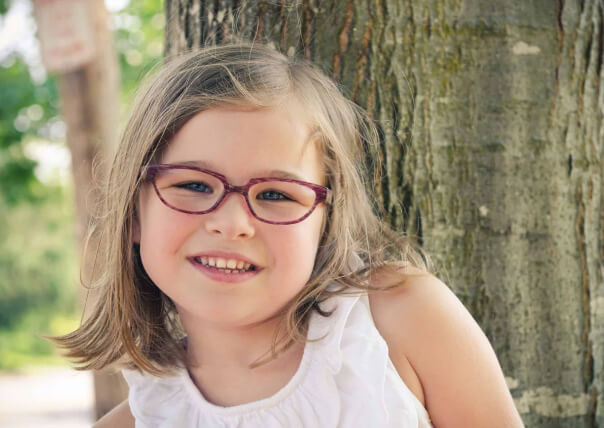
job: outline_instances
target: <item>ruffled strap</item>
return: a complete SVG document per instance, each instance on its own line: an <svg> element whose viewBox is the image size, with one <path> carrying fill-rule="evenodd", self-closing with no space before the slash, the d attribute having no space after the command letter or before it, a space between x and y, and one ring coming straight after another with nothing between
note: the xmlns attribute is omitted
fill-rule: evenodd
<svg viewBox="0 0 604 428"><path fill-rule="evenodd" d="M325 301L320 306L322 311L332 314L327 318L315 312L310 320L309 325L308 338L311 340L319 340L308 344L313 350L315 354L322 355L329 366L334 373L338 371L341 365L342 358L341 347L341 343L345 327L349 317L350 313L357 302L361 294L361 289L358 294L340 295L333 296ZM346 263L346 271L352 272L361 268L364 264L362 260L354 251L350 255ZM334 285L332 284L327 288L333 290Z"/></svg>
<svg viewBox="0 0 604 428"><path fill-rule="evenodd" d="M350 313L359 299L359 295L353 295L347 296L342 295L332 297L321 304L321 309L326 312L331 313L327 318L317 313L313 314L309 324L308 338L312 341L307 344L313 351L313 354L319 358L323 358L330 368L333 374L339 371L342 363L341 343Z"/></svg>
<svg viewBox="0 0 604 428"><path fill-rule="evenodd" d="M190 400L188 400L183 386L182 375L163 377L157 377L134 370L123 369L122 373L129 386L129 400L130 410L135 419L135 428L164 427L183 427L189 424L189 418L192 410Z"/></svg>
<svg viewBox="0 0 604 428"><path fill-rule="evenodd" d="M369 426L426 428L431 427L429 415L423 406L403 381L390 359L388 346L375 326L369 304L368 295L357 296L338 295L325 302L321 309L334 310L333 319L316 316L309 328L309 337L315 338L327 335L322 341L311 343L315 348L313 355L323 359L338 388L339 407L346 410L341 415L340 426L363 426L362 421L366 421Z"/></svg>

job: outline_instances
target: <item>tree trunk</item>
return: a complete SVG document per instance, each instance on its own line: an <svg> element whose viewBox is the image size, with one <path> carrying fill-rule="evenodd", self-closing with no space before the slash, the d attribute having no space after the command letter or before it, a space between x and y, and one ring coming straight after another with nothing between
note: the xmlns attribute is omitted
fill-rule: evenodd
<svg viewBox="0 0 604 428"><path fill-rule="evenodd" d="M482 327L496 351L518 409L527 427L604 427L604 200L603 137L604 85L600 86L604 43L602 3L595 0L492 2L474 0L288 1L166 0L166 55L208 44L240 39L269 41L284 53L301 53L328 71L346 87L348 95L380 121L382 134L382 161L387 173L382 183L376 183L377 195L395 228L416 237L437 262L439 276L448 283Z"/></svg>

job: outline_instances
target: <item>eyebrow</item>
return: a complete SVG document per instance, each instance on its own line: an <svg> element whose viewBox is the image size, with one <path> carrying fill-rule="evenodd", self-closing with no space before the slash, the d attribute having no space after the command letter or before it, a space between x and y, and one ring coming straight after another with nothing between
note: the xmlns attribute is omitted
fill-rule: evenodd
<svg viewBox="0 0 604 428"><path fill-rule="evenodd" d="M259 172L255 177L260 177L281 178L292 179L302 181L306 180L294 173L283 170L273 169ZM223 175L216 166L209 162L201 160L195 161L170 162L171 164L175 164L188 166L192 166L210 170L213 171L218 172Z"/></svg>

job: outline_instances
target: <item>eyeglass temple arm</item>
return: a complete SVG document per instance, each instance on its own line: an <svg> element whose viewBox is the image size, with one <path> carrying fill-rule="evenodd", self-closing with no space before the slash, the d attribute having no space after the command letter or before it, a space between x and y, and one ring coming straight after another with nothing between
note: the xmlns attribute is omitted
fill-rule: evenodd
<svg viewBox="0 0 604 428"><path fill-rule="evenodd" d="M331 205L333 201L333 194L331 189L327 188L326 190L325 197L325 203L329 205Z"/></svg>

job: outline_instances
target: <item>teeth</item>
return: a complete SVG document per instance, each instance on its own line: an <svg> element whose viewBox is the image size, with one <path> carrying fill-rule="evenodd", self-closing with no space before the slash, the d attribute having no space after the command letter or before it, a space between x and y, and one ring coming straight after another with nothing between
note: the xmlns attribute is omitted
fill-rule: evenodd
<svg viewBox="0 0 604 428"><path fill-rule="evenodd" d="M227 259L211 257L197 257L197 261L204 265L218 268L218 269L227 273L236 273L248 271L252 265L248 263L242 261L238 261L233 259Z"/></svg>

